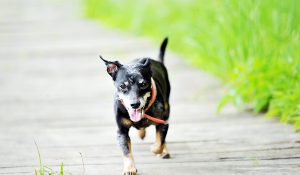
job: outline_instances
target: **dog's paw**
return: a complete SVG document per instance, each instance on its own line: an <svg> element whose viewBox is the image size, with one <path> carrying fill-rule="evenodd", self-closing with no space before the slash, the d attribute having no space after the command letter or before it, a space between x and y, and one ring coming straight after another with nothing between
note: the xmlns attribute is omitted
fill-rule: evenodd
<svg viewBox="0 0 300 175"><path fill-rule="evenodd" d="M155 154L157 155L162 153L163 152L163 148L165 148L161 145L153 144L151 147L151 151Z"/></svg>
<svg viewBox="0 0 300 175"><path fill-rule="evenodd" d="M160 154L159 157L161 157L163 159L170 159L171 157L169 153L168 152L164 153L164 152Z"/></svg>
<svg viewBox="0 0 300 175"><path fill-rule="evenodd" d="M160 146L156 144L154 144L151 146L151 150L154 154L163 159L167 159L171 158L170 154L169 154L167 149L166 146L167 145L162 145Z"/></svg>
<svg viewBox="0 0 300 175"><path fill-rule="evenodd" d="M131 169L127 169L123 171L123 175L137 175L137 169L135 168L129 168Z"/></svg>
<svg viewBox="0 0 300 175"><path fill-rule="evenodd" d="M124 159L124 164L123 175L136 175L137 173L137 169L135 167L133 159L129 154L129 156L125 156Z"/></svg>

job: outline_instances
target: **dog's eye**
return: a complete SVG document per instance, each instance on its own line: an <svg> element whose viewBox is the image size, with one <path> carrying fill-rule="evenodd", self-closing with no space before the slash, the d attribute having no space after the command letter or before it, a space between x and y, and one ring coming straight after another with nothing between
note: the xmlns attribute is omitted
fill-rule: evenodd
<svg viewBox="0 0 300 175"><path fill-rule="evenodd" d="M142 89L146 89L148 87L148 83L146 82L142 82L140 85L140 86Z"/></svg>
<svg viewBox="0 0 300 175"><path fill-rule="evenodd" d="M121 84L120 87L121 90L126 90L126 88L127 88L125 84Z"/></svg>

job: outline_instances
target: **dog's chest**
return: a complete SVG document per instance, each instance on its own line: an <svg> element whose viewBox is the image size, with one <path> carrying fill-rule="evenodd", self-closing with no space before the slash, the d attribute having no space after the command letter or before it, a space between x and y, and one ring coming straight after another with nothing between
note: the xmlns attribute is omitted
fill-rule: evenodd
<svg viewBox="0 0 300 175"><path fill-rule="evenodd" d="M145 128L155 123L153 123L153 122L145 118L140 121L136 123L132 123L132 126L136 128L137 129Z"/></svg>

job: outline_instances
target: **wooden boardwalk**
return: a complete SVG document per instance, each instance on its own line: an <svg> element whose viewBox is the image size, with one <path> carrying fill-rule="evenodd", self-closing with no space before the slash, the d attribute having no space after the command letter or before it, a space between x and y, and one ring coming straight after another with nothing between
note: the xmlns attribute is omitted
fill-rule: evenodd
<svg viewBox="0 0 300 175"><path fill-rule="evenodd" d="M110 78L105 71L105 67L98 58L99 53L110 59L119 59L124 62L133 58L157 55L159 43L153 43L143 38L137 38L121 32L101 27L98 23L86 20L77 15L80 9L77 1L21 0L0 0L0 174L33 174L38 165L38 157L34 141L38 144L44 164L57 170L60 163L64 162L66 170L75 174L95 175L100 174L121 174L122 168L121 152L116 143L116 126L114 121L112 103L114 89ZM172 158L168 160L162 160L152 155L150 151L150 146L154 140L154 128L148 128L145 141L139 140L134 129L130 133L132 140L134 158L140 175L202 174L221 175L243 174L250 175L293 175L300 174L300 133L295 133L290 126L244 112L240 112L231 107L226 107L221 114L217 115L215 111L217 103L223 93L219 82L210 76L190 66L173 53L167 51L166 64L169 69L172 87L170 128L167 138L169 148ZM83 156L84 170L82 163L80 152ZM172 44L172 35L169 40Z"/></svg>

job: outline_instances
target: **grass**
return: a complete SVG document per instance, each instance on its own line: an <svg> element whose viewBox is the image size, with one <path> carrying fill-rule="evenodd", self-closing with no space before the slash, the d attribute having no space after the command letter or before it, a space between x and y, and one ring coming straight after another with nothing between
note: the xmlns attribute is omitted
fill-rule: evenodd
<svg viewBox="0 0 300 175"><path fill-rule="evenodd" d="M238 106L243 108L251 106L254 112L266 112L266 116L279 117L282 122L291 123L299 130L300 126L300 59L299 55L300 45L300 1L296 0L220 0L207 1L203 0L120 0L82 0L86 16L100 21L108 26L122 28L138 35L148 36L159 42L165 35L169 35L171 49L190 61L194 65L217 76L227 84L229 88L228 94L220 101L219 110L227 103L232 102Z"/></svg>
<svg viewBox="0 0 300 175"><path fill-rule="evenodd" d="M36 142L35 143L36 149L38 154L39 160L39 168L36 169L34 173L36 175L72 175L72 173L67 172L64 170L64 166L63 162L60 164L59 171L55 171L47 166L43 164L41 155L39 149L39 148ZM85 174L85 170L84 165L82 154L80 153L82 159L83 169L83 173L81 174Z"/></svg>

